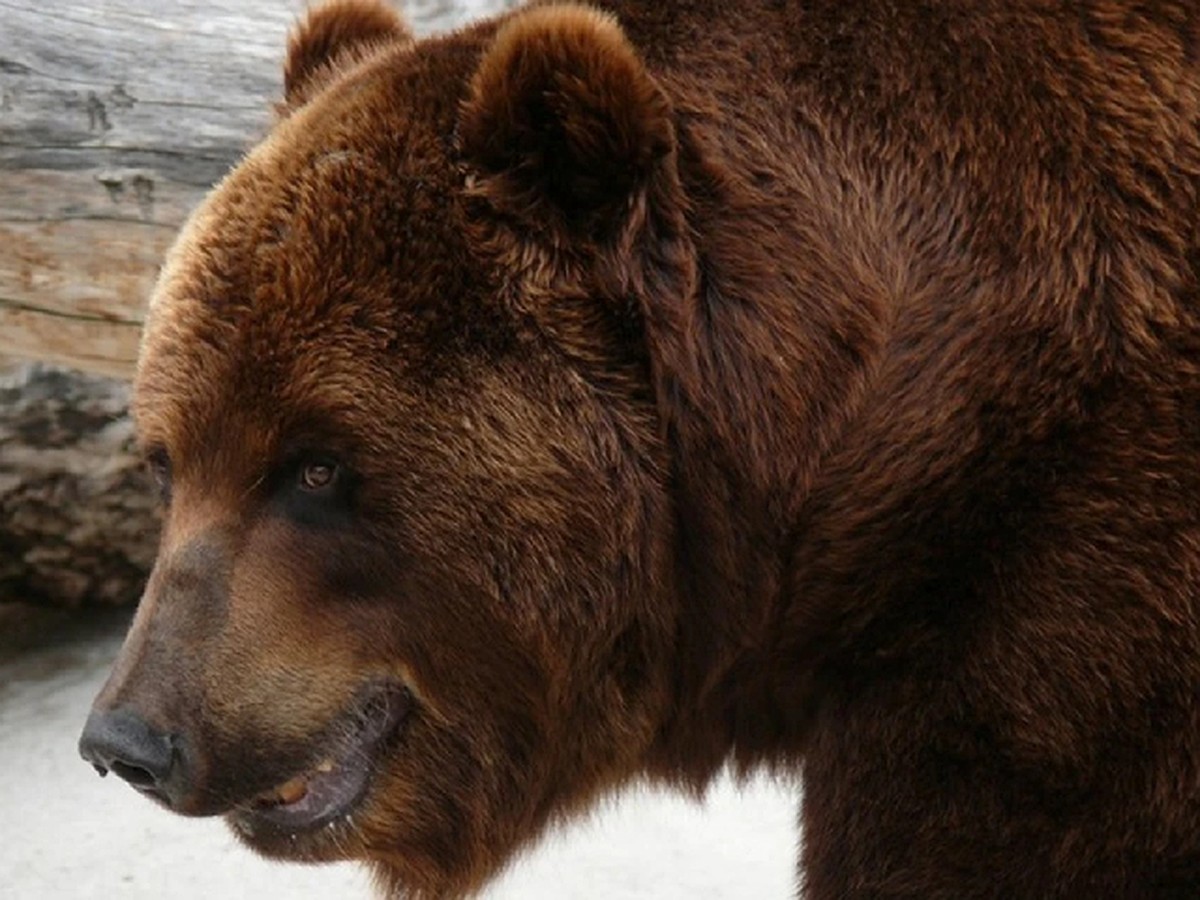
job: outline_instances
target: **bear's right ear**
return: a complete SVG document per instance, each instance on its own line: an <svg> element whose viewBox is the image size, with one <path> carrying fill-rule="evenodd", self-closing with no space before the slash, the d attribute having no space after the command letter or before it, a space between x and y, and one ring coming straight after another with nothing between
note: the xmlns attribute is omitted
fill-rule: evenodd
<svg viewBox="0 0 1200 900"><path fill-rule="evenodd" d="M462 157L483 179L476 192L507 217L515 218L534 231L604 240L616 234L639 196L643 194L676 144L669 101L613 17L582 5L552 5L518 13L500 29L477 69L461 113L458 132Z"/></svg>
<svg viewBox="0 0 1200 900"><path fill-rule="evenodd" d="M408 25L397 11L379 0L332 0L310 11L289 36L284 72L284 111L303 105L338 67L382 44L413 41L414 37Z"/></svg>

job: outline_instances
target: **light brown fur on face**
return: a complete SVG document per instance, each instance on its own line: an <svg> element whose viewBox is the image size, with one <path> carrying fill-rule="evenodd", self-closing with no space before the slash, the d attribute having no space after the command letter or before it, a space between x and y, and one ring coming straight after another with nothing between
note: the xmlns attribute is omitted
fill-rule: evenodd
<svg viewBox="0 0 1200 900"><path fill-rule="evenodd" d="M224 814L249 847L281 859L366 861L389 896L469 895L553 823L638 777L700 790L724 764L801 772L805 781L800 891L810 898L1186 896L1200 890L1200 426L1200 319L1197 315L1200 88L1195 17L1180 3L898 5L865 2L536 4L448 35L417 41L395 11L368 0L341 0L313 11L290 40L278 123L192 217L168 259L150 308L134 392L134 417L167 506L160 554L125 647L84 731L83 754L181 814Z"/></svg>

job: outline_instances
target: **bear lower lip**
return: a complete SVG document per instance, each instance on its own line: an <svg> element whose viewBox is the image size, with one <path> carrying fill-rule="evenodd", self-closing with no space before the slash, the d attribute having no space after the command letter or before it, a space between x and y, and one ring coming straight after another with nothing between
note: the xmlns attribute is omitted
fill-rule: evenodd
<svg viewBox="0 0 1200 900"><path fill-rule="evenodd" d="M289 778L270 790L259 793L229 813L229 819L234 827L249 838L264 833L287 833L291 835L321 828L351 814L367 793L377 758L389 738L397 732L411 708L411 695L398 685L376 686L364 691L360 699L333 729L332 751L313 767Z"/></svg>

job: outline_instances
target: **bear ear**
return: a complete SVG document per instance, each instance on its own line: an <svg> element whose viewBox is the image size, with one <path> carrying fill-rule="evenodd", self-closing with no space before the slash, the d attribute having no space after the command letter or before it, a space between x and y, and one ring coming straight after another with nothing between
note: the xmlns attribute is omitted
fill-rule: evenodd
<svg viewBox="0 0 1200 900"><path fill-rule="evenodd" d="M460 115L459 140L464 158L485 181L478 191L500 210L527 223L600 237L618 228L627 209L675 145L669 101L642 63L615 18L586 7L560 4L519 13L500 29L479 65Z"/></svg>
<svg viewBox="0 0 1200 900"><path fill-rule="evenodd" d="M295 108L310 98L337 66L383 44L414 40L411 29L397 11L379 0L332 0L309 11L304 19L289 36L284 72L285 108Z"/></svg>

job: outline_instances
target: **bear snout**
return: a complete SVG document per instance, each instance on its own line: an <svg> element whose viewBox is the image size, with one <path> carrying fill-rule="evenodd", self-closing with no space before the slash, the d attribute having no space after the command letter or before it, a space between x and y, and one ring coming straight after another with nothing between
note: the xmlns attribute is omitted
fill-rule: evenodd
<svg viewBox="0 0 1200 900"><path fill-rule="evenodd" d="M174 737L153 728L141 715L129 708L111 710L93 710L87 720L79 742L80 755L94 767L101 776L113 772L142 793L172 807L177 807L180 779L175 777L179 758Z"/></svg>
<svg viewBox="0 0 1200 900"><path fill-rule="evenodd" d="M229 562L226 535L212 528L175 543L174 548L161 550L133 623L107 681L94 702L79 740L80 755L102 775L112 772L140 792L179 813L199 816L215 811L207 782L209 768L201 710L202 672L211 658L211 647L224 622Z"/></svg>

